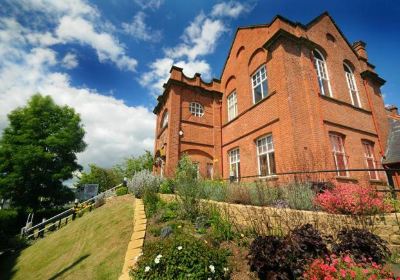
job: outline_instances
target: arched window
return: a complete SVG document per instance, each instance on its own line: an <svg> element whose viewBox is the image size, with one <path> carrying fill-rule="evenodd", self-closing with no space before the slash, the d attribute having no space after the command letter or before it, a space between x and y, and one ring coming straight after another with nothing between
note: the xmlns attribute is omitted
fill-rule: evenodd
<svg viewBox="0 0 400 280"><path fill-rule="evenodd" d="M161 128L165 128L168 124L168 111L165 111L162 118L161 124Z"/></svg>
<svg viewBox="0 0 400 280"><path fill-rule="evenodd" d="M361 104L355 80L354 75L350 67L345 63L343 65L345 73L347 84L348 86L351 99L353 105L357 107L361 108Z"/></svg>
<svg viewBox="0 0 400 280"><path fill-rule="evenodd" d="M312 53L314 58L315 66L317 73L320 90L322 95L324 95L332 97L332 93L330 84L328 72L325 60L323 56L319 51L315 49Z"/></svg>
<svg viewBox="0 0 400 280"><path fill-rule="evenodd" d="M202 117L204 114L204 109L202 105L196 102L191 102L189 107L189 111L190 111L192 115L199 117Z"/></svg>

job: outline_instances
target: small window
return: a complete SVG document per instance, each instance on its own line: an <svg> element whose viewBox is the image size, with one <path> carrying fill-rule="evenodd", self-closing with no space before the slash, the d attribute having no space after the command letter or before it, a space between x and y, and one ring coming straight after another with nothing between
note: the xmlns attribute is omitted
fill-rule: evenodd
<svg viewBox="0 0 400 280"><path fill-rule="evenodd" d="M252 78L253 100L254 104L267 97L268 93L268 87L266 69L265 65L261 67L257 70L257 71L252 77Z"/></svg>
<svg viewBox="0 0 400 280"><path fill-rule="evenodd" d="M230 94L227 99L228 107L228 121L232 120L233 119L236 117L238 112L237 107L237 97L236 92L234 92Z"/></svg>
<svg viewBox="0 0 400 280"><path fill-rule="evenodd" d="M364 148L364 154L367 168L370 169L376 169L376 162L374 158L374 154L373 143L367 141L363 141L362 143ZM369 170L368 172L371 180L377 180L379 179L378 172L375 170Z"/></svg>
<svg viewBox="0 0 400 280"><path fill-rule="evenodd" d="M257 150L258 159L259 171L259 176L263 177L275 174L276 172L276 166L274 152L273 140L272 135L268 135L268 136L263 137L256 140Z"/></svg>
<svg viewBox="0 0 400 280"><path fill-rule="evenodd" d="M232 150L228 152L229 159L230 177L234 177L236 181L238 181L240 177L240 157L239 148L237 148Z"/></svg>
<svg viewBox="0 0 400 280"><path fill-rule="evenodd" d="M354 75L352 71L348 65L347 64L343 64L346 79L350 95L352 103L355 106L361 108L361 104L358 91L357 88Z"/></svg>
<svg viewBox="0 0 400 280"><path fill-rule="evenodd" d="M322 95L324 95L332 97L331 86L330 87L329 77L325 60L323 56L319 51L315 50L313 50L313 54L315 66L317 73L320 90Z"/></svg>
<svg viewBox="0 0 400 280"><path fill-rule="evenodd" d="M204 109L202 105L196 102L191 102L189 108L190 111L192 115L199 117L202 117L204 114Z"/></svg>
<svg viewBox="0 0 400 280"><path fill-rule="evenodd" d="M214 175L213 167L213 163L207 163L207 178L209 179L213 179L213 173Z"/></svg>
<svg viewBox="0 0 400 280"><path fill-rule="evenodd" d="M329 135L332 148L332 151L337 172L338 177L339 176L348 177L350 173L346 170L348 169L347 158L344 147L344 137L338 134L330 133L330 135Z"/></svg>
<svg viewBox="0 0 400 280"><path fill-rule="evenodd" d="M168 124L168 111L165 111L162 118L161 124L161 128L165 128Z"/></svg>

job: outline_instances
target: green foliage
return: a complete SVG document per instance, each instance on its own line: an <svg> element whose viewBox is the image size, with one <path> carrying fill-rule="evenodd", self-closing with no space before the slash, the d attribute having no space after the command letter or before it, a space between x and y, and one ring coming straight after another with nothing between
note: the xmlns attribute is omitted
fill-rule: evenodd
<svg viewBox="0 0 400 280"><path fill-rule="evenodd" d="M173 194L175 192L176 184L175 180L168 178L161 183L160 188L160 193L165 194Z"/></svg>
<svg viewBox="0 0 400 280"><path fill-rule="evenodd" d="M230 221L226 218L222 216L218 210L214 208L212 208L209 213L209 216L211 228L211 236L214 240L218 242L221 241L225 241L232 240L235 236L236 235L232 225Z"/></svg>
<svg viewBox="0 0 400 280"><path fill-rule="evenodd" d="M153 155L149 151L145 151L145 153L144 154L137 157L130 157L125 159L123 163L115 166L114 168L121 178L125 177L130 178L134 176L137 173L143 170L145 170L152 171L154 159Z"/></svg>
<svg viewBox="0 0 400 280"><path fill-rule="evenodd" d="M164 222L175 220L178 216L178 212L179 207L178 203L174 202L170 202L172 203L165 203L161 210L159 221Z"/></svg>
<svg viewBox="0 0 400 280"><path fill-rule="evenodd" d="M177 192L180 199L181 205L181 210L183 218L187 218L191 220L195 220L199 216L200 210L200 204L199 200L201 197L202 190L201 185L197 177L197 167L195 166L187 155L183 155L179 162L177 167L176 174Z"/></svg>
<svg viewBox="0 0 400 280"><path fill-rule="evenodd" d="M130 272L134 279L163 279L167 280L178 279L229 279L229 275L228 262L227 258L228 254L225 250L217 249L209 246L202 241L192 237L178 236L180 237L172 237L151 243L145 245L144 251L144 255L139 258L137 268Z"/></svg>
<svg viewBox="0 0 400 280"><path fill-rule="evenodd" d="M116 195L119 196L124 195L128 193L128 188L123 186L116 189Z"/></svg>
<svg viewBox="0 0 400 280"><path fill-rule="evenodd" d="M289 208L303 210L311 210L315 209L313 201L314 201L315 193L311 188L311 185L306 183L295 183L287 185L283 189L284 197L288 204Z"/></svg>
<svg viewBox="0 0 400 280"><path fill-rule="evenodd" d="M154 193L159 191L159 189L161 182L161 178L152 174L150 171L146 170L142 170L137 173L129 180L127 186L128 184L129 191L133 193L137 198L141 198L144 194L145 192L149 191Z"/></svg>
<svg viewBox="0 0 400 280"><path fill-rule="evenodd" d="M99 192L103 192L109 189L114 187L123 181L116 172L112 169L103 168L98 166L94 164L90 164L90 172L82 172L82 175L78 182L78 188L83 186L85 184L99 184Z"/></svg>
<svg viewBox="0 0 400 280"><path fill-rule="evenodd" d="M160 205L159 204L163 203L160 199L159 194L151 190L147 190L144 192L143 199L143 200L145 207L146 216L148 217L152 217L157 211Z"/></svg>
<svg viewBox="0 0 400 280"><path fill-rule="evenodd" d="M201 184L202 194L202 198L207 199L218 201L225 201L225 200L227 196L227 191L228 185L225 181L221 180L203 180L199 183Z"/></svg>
<svg viewBox="0 0 400 280"><path fill-rule="evenodd" d="M15 240L14 236L18 233L23 223L21 214L20 216L16 210L6 209L2 209L4 210L0 210L0 250L6 248L14 247Z"/></svg>
<svg viewBox="0 0 400 280"><path fill-rule="evenodd" d="M9 123L0 140L0 195L4 198L10 198L16 207L38 209L42 207L50 207L56 205L61 205L73 199L73 194L70 189L63 185L63 181L73 178L72 173L82 167L78 165L76 154L83 151L86 146L83 139L85 133L79 116L73 109L66 106L61 107L55 104L49 96L44 97L38 94L30 99L27 106L15 109L8 115Z"/></svg>

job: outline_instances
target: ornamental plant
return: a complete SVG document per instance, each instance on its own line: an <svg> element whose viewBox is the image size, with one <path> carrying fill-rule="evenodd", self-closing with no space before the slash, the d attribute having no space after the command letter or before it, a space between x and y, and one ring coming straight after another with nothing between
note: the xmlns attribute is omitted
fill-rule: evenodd
<svg viewBox="0 0 400 280"><path fill-rule="evenodd" d="M145 245L144 254L138 259L137 268L131 271L131 276L135 279L163 279L167 280L178 279L229 279L230 275L230 270L228 267L228 251L215 248L208 245L203 241L192 237L182 236L177 237L172 237L151 243Z"/></svg>
<svg viewBox="0 0 400 280"><path fill-rule="evenodd" d="M382 239L378 236L372 233L367 230L363 229L351 228L353 229L344 229L339 232L337 237L339 242L333 244L332 249L333 253L338 254L351 254L356 262L362 262L371 261L373 262L382 264L385 263L387 256L389 256L390 252L387 246L387 242Z"/></svg>
<svg viewBox="0 0 400 280"><path fill-rule="evenodd" d="M362 280L367 279L371 280L378 279L395 279L392 273L387 270L381 265L374 262L370 263L357 263L351 256L347 255L341 256L332 255L328 257L315 259L308 267L303 276L303 280L317 280L322 279L327 280L331 279L340 280L349 279Z"/></svg>
<svg viewBox="0 0 400 280"><path fill-rule="evenodd" d="M347 183L334 183L334 187L330 190L326 190L322 193L316 196L314 202L316 206L329 213L340 214L367 215L378 214L380 213L391 212L394 208L384 200L384 194L377 192L372 186L362 186L357 184Z"/></svg>
<svg viewBox="0 0 400 280"><path fill-rule="evenodd" d="M158 192L160 184L161 184L161 178L152 174L149 170L146 169L136 173L128 182L127 184L129 191L133 193L135 197L139 198L143 197L144 193L149 191L150 192Z"/></svg>

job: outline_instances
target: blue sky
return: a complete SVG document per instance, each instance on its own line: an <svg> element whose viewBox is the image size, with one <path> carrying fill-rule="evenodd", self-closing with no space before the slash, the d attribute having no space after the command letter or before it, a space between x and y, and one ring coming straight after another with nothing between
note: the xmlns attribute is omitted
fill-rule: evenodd
<svg viewBox="0 0 400 280"><path fill-rule="evenodd" d="M87 132L86 140L90 146L78 159L84 166L92 162L105 166L111 166L127 156L141 154L145 148L152 150L154 133L154 117L151 111L155 104L155 96L161 93L161 85L168 76L169 68L173 63L183 67L188 75L199 71L204 78L219 77L237 26L268 23L277 13L300 23L307 23L324 11L328 11L350 42L361 40L366 42L370 62L375 65L378 74L388 81L382 90L386 104L400 104L400 83L397 67L400 62L400 54L397 50L400 43L400 4L396 1L333 1L255 0L245 1L123 0L92 1L78 0L63 1L49 0L1 0L0 5L0 130L7 125L6 114L16 107L24 104L31 94L38 91L52 96L58 103L72 106L80 113Z"/></svg>

